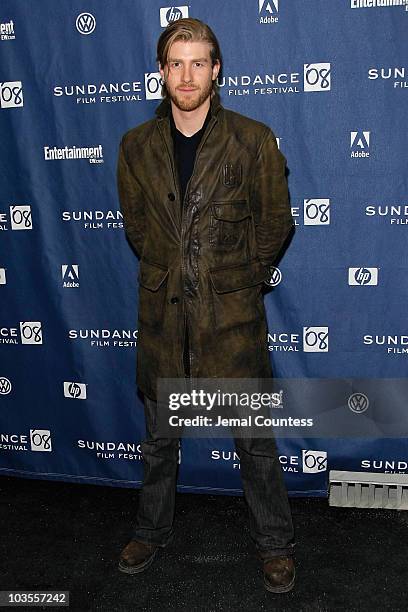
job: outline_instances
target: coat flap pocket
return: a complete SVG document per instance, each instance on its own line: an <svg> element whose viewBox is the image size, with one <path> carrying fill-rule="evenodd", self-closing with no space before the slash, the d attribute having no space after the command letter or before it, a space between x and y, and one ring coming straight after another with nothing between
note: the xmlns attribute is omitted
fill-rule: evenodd
<svg viewBox="0 0 408 612"><path fill-rule="evenodd" d="M141 261L140 266L138 279L140 284L144 287L152 291L157 291L167 276L169 272L168 268L161 267L155 264L145 261Z"/></svg>
<svg viewBox="0 0 408 612"><path fill-rule="evenodd" d="M270 272L257 258L247 263L239 266L229 266L224 268L210 269L209 272L212 283L216 292L219 293L229 292L253 286L259 284L270 277Z"/></svg>
<svg viewBox="0 0 408 612"><path fill-rule="evenodd" d="M212 202L212 212L214 217L220 220L231 221L233 222L240 221L252 215L247 200L236 200L234 201L216 201Z"/></svg>

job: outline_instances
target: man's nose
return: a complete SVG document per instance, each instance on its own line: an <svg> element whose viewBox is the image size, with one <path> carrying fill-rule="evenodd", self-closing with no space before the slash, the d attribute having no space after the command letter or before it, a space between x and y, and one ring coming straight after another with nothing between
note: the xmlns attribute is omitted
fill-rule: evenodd
<svg viewBox="0 0 408 612"><path fill-rule="evenodd" d="M192 73L191 72L191 67L187 65L186 64L183 68L183 73L182 78L184 82L190 82Z"/></svg>

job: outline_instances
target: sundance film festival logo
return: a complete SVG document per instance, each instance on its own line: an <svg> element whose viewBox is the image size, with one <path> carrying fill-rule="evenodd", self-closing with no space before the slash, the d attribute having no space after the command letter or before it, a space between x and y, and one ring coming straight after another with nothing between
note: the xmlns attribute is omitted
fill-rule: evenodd
<svg viewBox="0 0 408 612"><path fill-rule="evenodd" d="M349 268L348 273L348 284L352 286L361 285L372 285L370 286L378 285L378 268Z"/></svg>
<svg viewBox="0 0 408 612"><path fill-rule="evenodd" d="M289 94L307 92L327 92L331 90L331 63L309 63L303 65L303 90L301 83L301 72L296 71L290 72L289 71L277 73L258 73L255 75L239 75L218 77L217 82L220 88L227 87L227 95L245 96L248 95L258 95Z"/></svg>
<svg viewBox="0 0 408 612"><path fill-rule="evenodd" d="M301 337L299 333L291 332L268 332L267 337L269 351L278 352L298 352L301 345ZM308 352L328 352L328 327L314 326L303 327L303 351Z"/></svg>
<svg viewBox="0 0 408 612"><path fill-rule="evenodd" d="M64 397L75 399L80 399L85 400L87 397L86 383L68 382L64 382Z"/></svg>
<svg viewBox="0 0 408 612"><path fill-rule="evenodd" d="M266 24L277 23L279 19L278 15L279 9L279 0L258 0L259 4L259 15L260 13L259 22L261 24Z"/></svg>
<svg viewBox="0 0 408 612"><path fill-rule="evenodd" d="M16 327L0 327L0 344L12 344L17 345L19 335L18 331L20 331L20 338L21 344L31 344L33 345L42 344L42 322L24 321L20 323L20 330Z"/></svg>
<svg viewBox="0 0 408 612"><path fill-rule="evenodd" d="M350 138L351 158L368 158L370 155L370 131L358 130L360 131L350 131Z"/></svg>
<svg viewBox="0 0 408 612"><path fill-rule="evenodd" d="M137 344L137 338L138 330L122 329L72 329L68 333L69 340L87 340L91 347L104 348L109 347L124 348L135 347Z"/></svg>
<svg viewBox="0 0 408 612"><path fill-rule="evenodd" d="M62 272L63 288L79 288L79 268L78 264L63 264L62 267Z"/></svg>
<svg viewBox="0 0 408 612"><path fill-rule="evenodd" d="M370 204L365 207L365 215L374 218L381 218L388 221L392 225L408 225L408 204L396 204Z"/></svg>
<svg viewBox="0 0 408 612"><path fill-rule="evenodd" d="M0 376L0 394L2 395L6 395L10 393L12 389L12 385L10 380L6 377Z"/></svg>
<svg viewBox="0 0 408 612"><path fill-rule="evenodd" d="M10 209L10 221L12 230L28 230L33 228L32 221L31 209L30 205L11 205L9 211ZM8 229L7 225L8 221L6 213L0 213L0 231L7 231Z"/></svg>
<svg viewBox="0 0 408 612"><path fill-rule="evenodd" d="M77 16L76 21L76 28L79 33L83 35L88 35L92 33L95 29L96 25L96 21L94 16L90 13L82 13Z"/></svg>
<svg viewBox="0 0 408 612"><path fill-rule="evenodd" d="M161 77L160 72L153 72L151 73L145 73L145 95L146 99L160 99L162 98L161 94L161 90L163 82Z"/></svg>
<svg viewBox="0 0 408 612"><path fill-rule="evenodd" d="M10 108L23 107L23 98L22 81L12 81L8 82L0 82L0 108Z"/></svg>
<svg viewBox="0 0 408 612"><path fill-rule="evenodd" d="M52 448L51 434L50 430L37 429L33 430L30 429L30 437L31 449L32 451L51 452Z"/></svg>
<svg viewBox="0 0 408 612"><path fill-rule="evenodd" d="M408 334L387 334L389 335L381 334L365 334L363 337L363 343L365 346L382 347L388 355L403 355L405 358L408 354Z"/></svg>
<svg viewBox="0 0 408 612"><path fill-rule="evenodd" d="M68 222L79 222L83 224L84 229L90 230L111 229L123 229L123 213L119 210L109 210L105 211L97 210L80 210L76 211L63 211L62 216L62 220Z"/></svg>
<svg viewBox="0 0 408 612"><path fill-rule="evenodd" d="M96 457L100 459L116 459L140 461L143 459L141 452L141 445L137 443L99 440L86 440L78 439L77 444L78 448L87 450L88 451L93 451Z"/></svg>
<svg viewBox="0 0 408 612"><path fill-rule="evenodd" d="M26 321L28 322L20 322L20 329L21 343L24 344L38 345L43 343L42 338L42 323L40 322Z"/></svg>
<svg viewBox="0 0 408 612"><path fill-rule="evenodd" d="M367 410L369 405L369 399L364 393L360 393L356 392L349 396L348 401L348 406L350 410L357 414L361 414Z"/></svg>
<svg viewBox="0 0 408 612"><path fill-rule="evenodd" d="M270 266L271 275L269 279L265 281L265 283L272 287L275 287L280 284L280 283L282 279L282 274L278 267Z"/></svg>
<svg viewBox="0 0 408 612"><path fill-rule="evenodd" d="M319 450L310 450L302 449L302 461L299 455L279 455L279 461L283 472L299 473L301 466L304 473L319 473L327 470L327 452ZM217 461L228 462L233 469L240 469L240 459L237 451L227 451L215 448L211 450L211 461Z"/></svg>
<svg viewBox="0 0 408 612"><path fill-rule="evenodd" d="M302 449L302 468L304 473L319 473L323 472L327 470L327 451L311 450L306 450Z"/></svg>
<svg viewBox="0 0 408 612"><path fill-rule="evenodd" d="M0 24L0 40L15 40L14 23L11 19L9 22L1 23Z"/></svg>
<svg viewBox="0 0 408 612"><path fill-rule="evenodd" d="M188 18L188 6L174 6L172 7L168 7L160 8L160 23L161 27L167 27L171 23L181 18Z"/></svg>
<svg viewBox="0 0 408 612"><path fill-rule="evenodd" d="M4 268L0 268L0 285L5 285L6 283L6 269Z"/></svg>
<svg viewBox="0 0 408 612"><path fill-rule="evenodd" d="M53 86L53 96L60 98L71 98L77 104L86 104L109 103L141 101L141 81L119 81L115 82L83 83L73 83Z"/></svg>
<svg viewBox="0 0 408 612"><path fill-rule="evenodd" d="M404 67L393 67L391 68L372 68L368 70L368 78L371 80L378 80L387 81L392 85L394 89L399 88L408 88L408 70Z"/></svg>
<svg viewBox="0 0 408 612"><path fill-rule="evenodd" d="M383 459L369 459L361 460L361 468L369 470L371 472L375 470L379 470L385 473L406 473L408 469L408 462L403 460L387 459L381 458Z"/></svg>

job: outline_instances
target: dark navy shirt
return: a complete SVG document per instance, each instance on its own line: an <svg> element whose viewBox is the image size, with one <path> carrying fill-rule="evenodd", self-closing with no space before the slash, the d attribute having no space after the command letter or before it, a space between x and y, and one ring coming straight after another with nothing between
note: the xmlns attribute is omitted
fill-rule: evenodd
<svg viewBox="0 0 408 612"><path fill-rule="evenodd" d="M209 109L202 128L190 137L183 135L177 128L174 122L172 112L170 115L171 131L173 140L175 160L179 178L180 187L182 202L183 202L186 189L189 180L192 174L197 150L211 116L210 109Z"/></svg>

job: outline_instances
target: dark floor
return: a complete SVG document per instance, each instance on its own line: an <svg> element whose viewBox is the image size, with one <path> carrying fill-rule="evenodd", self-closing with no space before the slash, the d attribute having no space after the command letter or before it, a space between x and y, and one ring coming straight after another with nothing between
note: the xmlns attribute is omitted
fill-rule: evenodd
<svg viewBox="0 0 408 612"><path fill-rule="evenodd" d="M249 537L246 505L242 497L177 494L176 536L172 543L160 552L152 566L145 573L130 577L116 570L118 557L130 534L138 496L137 490L0 477L0 590L70 590L70 610L116 612L145 611L244 611L281 610L298 612L344 610L396 611L408 609L408 513L403 511L330 508L326 499L292 498L291 503L297 538L297 582L293 591L287 594L274 595L264 590L260 565ZM18 610L63 609L67 608L24 608Z"/></svg>

